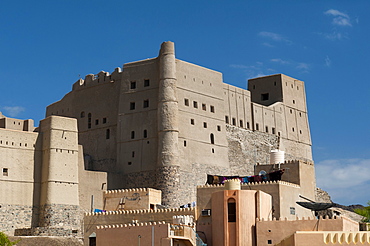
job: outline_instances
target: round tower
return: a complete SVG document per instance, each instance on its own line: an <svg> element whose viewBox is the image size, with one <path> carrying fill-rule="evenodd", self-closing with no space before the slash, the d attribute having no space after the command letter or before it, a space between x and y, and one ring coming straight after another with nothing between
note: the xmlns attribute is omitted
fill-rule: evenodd
<svg viewBox="0 0 370 246"><path fill-rule="evenodd" d="M175 51L173 42L163 42L159 54L159 79L158 112L158 154L157 169L158 167L157 187L162 190L163 198L163 203L174 205L177 201L176 197L172 197L174 193L174 189L179 189L179 167L178 136L178 103L176 90L177 88Z"/></svg>

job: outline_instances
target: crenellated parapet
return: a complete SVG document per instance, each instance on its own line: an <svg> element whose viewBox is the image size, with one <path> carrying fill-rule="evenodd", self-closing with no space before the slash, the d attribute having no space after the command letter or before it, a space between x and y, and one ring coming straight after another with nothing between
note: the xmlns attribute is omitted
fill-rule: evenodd
<svg viewBox="0 0 370 246"><path fill-rule="evenodd" d="M276 181L267 181L257 182L243 183L241 184L241 188L242 190L247 189L246 187L252 186L254 187L264 185L283 185L297 188L301 188L300 187L299 185L284 181L278 180ZM221 188L225 188L225 184L207 184L203 185L197 186L197 189L210 189Z"/></svg>
<svg viewBox="0 0 370 246"><path fill-rule="evenodd" d="M170 224L163 221L159 221L155 222L151 222L137 223L135 222L127 224L119 224L107 225L97 226L96 228L97 230L102 229L110 229L126 227L143 227L157 225L161 225Z"/></svg>
<svg viewBox="0 0 370 246"><path fill-rule="evenodd" d="M160 209L155 209L157 210L149 209L127 210L112 211L100 212L95 212L85 213L85 216L101 216L112 215L116 215L145 214L177 214L175 213L184 214L192 214L195 210L194 206L190 208L180 208Z"/></svg>
<svg viewBox="0 0 370 246"><path fill-rule="evenodd" d="M109 72L102 71L97 74L90 74L86 75L84 79L81 78L74 83L72 87L72 90L77 90L81 89L106 83L113 83L121 78L122 70L121 68L117 67L111 75Z"/></svg>

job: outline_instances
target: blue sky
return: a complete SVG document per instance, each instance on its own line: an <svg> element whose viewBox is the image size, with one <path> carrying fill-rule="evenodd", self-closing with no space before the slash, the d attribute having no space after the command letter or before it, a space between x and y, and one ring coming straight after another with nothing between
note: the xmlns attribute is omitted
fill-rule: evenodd
<svg viewBox="0 0 370 246"><path fill-rule="evenodd" d="M181 59L222 72L226 82L246 89L247 80L256 76L283 73L301 80L305 81L310 122L317 176L317 185L329 192L335 202L344 204L365 203L370 199L370 133L369 128L370 84L367 74L370 62L370 28L369 1L264 1L179 1L92 1L83 0L45 1L21 1L3 1L0 10L0 69L2 76L0 83L0 110L7 116L19 118L33 118L36 122L44 117L46 106L60 99L68 92L75 81L89 73L97 73L102 70L110 72L124 63L157 56L160 44L164 41L174 41L176 46L176 56Z"/></svg>

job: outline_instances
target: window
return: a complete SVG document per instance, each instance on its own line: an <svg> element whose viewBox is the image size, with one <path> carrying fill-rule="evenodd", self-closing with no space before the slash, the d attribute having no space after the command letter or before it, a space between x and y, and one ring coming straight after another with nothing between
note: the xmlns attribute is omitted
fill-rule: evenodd
<svg viewBox="0 0 370 246"><path fill-rule="evenodd" d="M236 203L235 199L231 198L228 201L228 222L236 222Z"/></svg>
<svg viewBox="0 0 370 246"><path fill-rule="evenodd" d="M185 139L184 141L184 147L188 146L187 145L187 143Z"/></svg>
<svg viewBox="0 0 370 246"><path fill-rule="evenodd" d="M132 162L128 162L128 165L132 165Z"/></svg>
<svg viewBox="0 0 370 246"><path fill-rule="evenodd" d="M294 133L295 130L293 126L292 130Z"/></svg>
<svg viewBox="0 0 370 246"><path fill-rule="evenodd" d="M247 128L250 129L250 124L251 123L247 122Z"/></svg>
<svg viewBox="0 0 370 246"><path fill-rule="evenodd" d="M134 139L135 137L135 131L131 131L131 139Z"/></svg>
<svg viewBox="0 0 370 246"><path fill-rule="evenodd" d="M149 106L149 100L144 100L143 105L144 108L148 108Z"/></svg>
<svg viewBox="0 0 370 246"><path fill-rule="evenodd" d="M220 131L221 131L221 126L219 125L217 125L217 130Z"/></svg>
<svg viewBox="0 0 370 246"><path fill-rule="evenodd" d="M206 128L207 128L207 122L203 122L203 127Z"/></svg>
<svg viewBox="0 0 370 246"><path fill-rule="evenodd" d="M8 168L3 168L3 176L8 176Z"/></svg>
<svg viewBox="0 0 370 246"><path fill-rule="evenodd" d="M90 112L88 115L88 129L92 128L91 127L91 118L92 116Z"/></svg>
<svg viewBox="0 0 370 246"><path fill-rule="evenodd" d="M130 110L134 110L135 108L135 102L130 102Z"/></svg>
<svg viewBox="0 0 370 246"><path fill-rule="evenodd" d="M185 98L184 101L185 106L189 106L189 99Z"/></svg>
<svg viewBox="0 0 370 246"><path fill-rule="evenodd" d="M240 123L240 127L244 127L243 124L243 120L239 120L241 121L238 123Z"/></svg>
<svg viewBox="0 0 370 246"><path fill-rule="evenodd" d="M136 81L131 81L130 84L130 89L136 89Z"/></svg>
<svg viewBox="0 0 370 246"><path fill-rule="evenodd" d="M149 87L150 85L150 80L149 79L145 79L144 82L144 87Z"/></svg>
<svg viewBox="0 0 370 246"><path fill-rule="evenodd" d="M265 101L269 100L269 93L265 93L261 94L261 101Z"/></svg>
<svg viewBox="0 0 370 246"><path fill-rule="evenodd" d="M272 129L272 134L275 134L276 132L274 126Z"/></svg>
<svg viewBox="0 0 370 246"><path fill-rule="evenodd" d="M143 137L146 138L147 138L147 132L146 128L143 132Z"/></svg>
<svg viewBox="0 0 370 246"><path fill-rule="evenodd" d="M214 144L215 142L214 138L214 134L212 132L210 135L210 140L211 144Z"/></svg>
<svg viewBox="0 0 370 246"><path fill-rule="evenodd" d="M102 122L103 124L107 123L107 118L103 118Z"/></svg>
<svg viewBox="0 0 370 246"><path fill-rule="evenodd" d="M266 126L265 129L266 133L268 133L268 126Z"/></svg>
<svg viewBox="0 0 370 246"><path fill-rule="evenodd" d="M225 121L228 125L229 123L229 117L227 116L225 116Z"/></svg>
<svg viewBox="0 0 370 246"><path fill-rule="evenodd" d="M132 151L132 155L131 155L133 159L135 156L135 151Z"/></svg>
<svg viewBox="0 0 370 246"><path fill-rule="evenodd" d="M268 240L267 244L272 244L272 240Z"/></svg>
<svg viewBox="0 0 370 246"><path fill-rule="evenodd" d="M210 111L213 113L215 113L215 110L214 106L211 105L210 107Z"/></svg>
<svg viewBox="0 0 370 246"><path fill-rule="evenodd" d="M206 104L202 104L202 110L206 111Z"/></svg>
<svg viewBox="0 0 370 246"><path fill-rule="evenodd" d="M84 118L85 116L85 112L83 110L80 114L80 118Z"/></svg>
<svg viewBox="0 0 370 246"><path fill-rule="evenodd" d="M194 108L198 108L198 105L197 101L193 101L193 106Z"/></svg>
<svg viewBox="0 0 370 246"><path fill-rule="evenodd" d="M295 208L294 207L290 207L290 213L291 215L295 215Z"/></svg>
<svg viewBox="0 0 370 246"><path fill-rule="evenodd" d="M295 104L295 100L293 100L293 104Z"/></svg>
<svg viewBox="0 0 370 246"><path fill-rule="evenodd" d="M106 139L110 139L110 129L106 129Z"/></svg>
<svg viewBox="0 0 370 246"><path fill-rule="evenodd" d="M259 125L260 124L256 123L256 130L259 130Z"/></svg>
<svg viewBox="0 0 370 246"><path fill-rule="evenodd" d="M191 125L194 125L195 123L194 119L189 120L191 121Z"/></svg>
<svg viewBox="0 0 370 246"><path fill-rule="evenodd" d="M95 121L95 125L98 125L99 123L99 119L96 119Z"/></svg>
<svg viewBox="0 0 370 246"><path fill-rule="evenodd" d="M232 118L232 123L235 127L236 123L236 119L234 118Z"/></svg>

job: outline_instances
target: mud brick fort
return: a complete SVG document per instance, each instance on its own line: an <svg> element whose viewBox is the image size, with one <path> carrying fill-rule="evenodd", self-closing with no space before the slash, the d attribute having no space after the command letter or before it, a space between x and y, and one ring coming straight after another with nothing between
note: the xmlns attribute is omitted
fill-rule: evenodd
<svg viewBox="0 0 370 246"><path fill-rule="evenodd" d="M316 186L304 82L285 75L278 74L248 80L248 90L223 83L222 73L177 59L173 42L163 42L158 57L125 64L111 73L102 71L97 74L90 74L74 83L71 90L62 99L46 107L46 118L35 128L32 120L13 119L0 114L0 230L10 235L69 236L84 238L84 245L112 245L124 239L136 246L137 240L146 245L199 245L298 245L308 237L322 242L368 242L370 237L368 233L358 231L358 223L346 218L315 218L311 211L295 204L305 199L315 200ZM232 176L236 177L258 175L283 169L284 173L280 180L271 181L265 180L240 184L240 180L232 179L220 184L205 185L208 175ZM303 232L320 223L320 231ZM287 228L283 233L279 230L282 226Z"/></svg>

